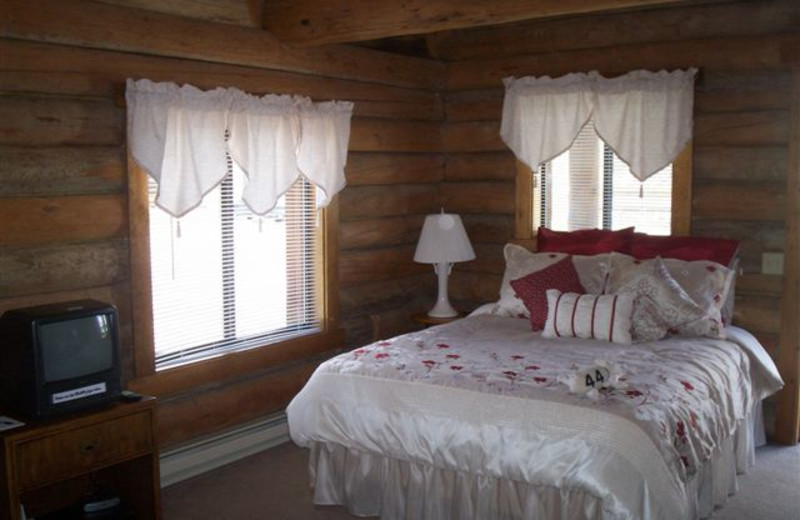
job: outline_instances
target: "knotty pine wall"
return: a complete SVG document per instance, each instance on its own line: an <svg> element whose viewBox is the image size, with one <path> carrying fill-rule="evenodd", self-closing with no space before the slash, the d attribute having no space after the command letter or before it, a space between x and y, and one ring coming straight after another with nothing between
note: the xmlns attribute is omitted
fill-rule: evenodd
<svg viewBox="0 0 800 520"><path fill-rule="evenodd" d="M131 290L125 130L124 83L127 77L192 84L201 88L234 86L253 93L287 93L307 95L318 100L336 99L356 101L347 170L348 186L339 196L340 319L350 346L372 339L374 322L386 333L411 329L409 316L434 300L435 279L428 267L412 262L413 250L425 214L437 210L444 165L439 132L443 113L439 97L432 87L434 73L443 79L443 67L432 61L396 58L369 51L351 56L345 47L324 52L321 59L278 53L275 66L257 52L265 48L261 31L85 2L43 2L47 10L29 9L25 2L11 2L0 45L0 312L16 307L86 297L112 302L119 307L124 376L131 383L136 383L132 349ZM320 361L288 357L269 367L253 367L252 373L176 394L159 395L161 445L168 446L282 409ZM240 45L222 49L201 35L211 33ZM196 59L203 46L208 47L212 57ZM331 344L327 356L346 345ZM153 26L165 32L147 36ZM285 70L303 67L302 73Z"/></svg>
<svg viewBox="0 0 800 520"><path fill-rule="evenodd" d="M443 139L448 156L441 191L445 207L465 215L479 260L459 265L452 279L451 292L466 307L497 298L497 288L503 272L502 244L514 233L515 160L499 138L504 76L553 76L597 70L609 77L642 68L652 70L699 67L696 83L691 234L741 240L741 275L736 288L735 323L752 330L776 359L780 336L783 277L761 274L761 255L765 252L783 252L786 242L785 227L791 93L790 61L795 54L800 23L800 3L780 0L703 6L536 22L442 34L432 39L431 45L438 57L448 62Z"/></svg>

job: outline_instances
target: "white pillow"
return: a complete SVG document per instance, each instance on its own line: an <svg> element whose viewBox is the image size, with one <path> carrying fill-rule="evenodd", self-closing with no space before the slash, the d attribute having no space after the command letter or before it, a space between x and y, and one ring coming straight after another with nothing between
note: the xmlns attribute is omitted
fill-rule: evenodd
<svg viewBox="0 0 800 520"><path fill-rule="evenodd" d="M682 324L670 332L686 336L704 336L718 338L724 337L724 329L722 325L721 312L732 283L734 271L712 261L687 261L661 258L669 274L703 311L705 315L702 319ZM618 253L611 253L609 264L609 272L604 293L615 293L625 284L626 280L636 275L639 270L651 266L658 259L638 260L630 256Z"/></svg>
<svg viewBox="0 0 800 520"><path fill-rule="evenodd" d="M531 273L536 272L556 263L568 255L561 253L534 253L519 245L509 243L504 246L504 254L506 266L500 289L500 297L494 309L492 314L525 318L530 317L529 312L510 284L512 280L521 278Z"/></svg>
<svg viewBox="0 0 800 520"><path fill-rule="evenodd" d="M627 275L621 282L622 285L613 288L615 294L628 293L635 295L632 323L632 335L634 343L656 341L666 336L668 332L680 330L680 328L698 320L702 320L696 327L709 325L705 312L670 275L662 259L657 257L651 261L635 264L626 271Z"/></svg>
<svg viewBox="0 0 800 520"><path fill-rule="evenodd" d="M530 316L529 312L510 285L511 281L541 270L556 263L568 255L564 253L547 252L535 253L519 245L509 243L504 246L504 254L506 266L500 289L500 297L493 309L493 314L526 318ZM602 293L608 270L610 255L605 253L596 255L573 255L572 260L582 285L587 293L598 294Z"/></svg>
<svg viewBox="0 0 800 520"><path fill-rule="evenodd" d="M594 339L626 344L632 344L631 329L635 294L618 294L600 295L569 293L562 293L554 288L547 291L548 307L548 316L542 336L547 338L558 337L577 337L585 339Z"/></svg>

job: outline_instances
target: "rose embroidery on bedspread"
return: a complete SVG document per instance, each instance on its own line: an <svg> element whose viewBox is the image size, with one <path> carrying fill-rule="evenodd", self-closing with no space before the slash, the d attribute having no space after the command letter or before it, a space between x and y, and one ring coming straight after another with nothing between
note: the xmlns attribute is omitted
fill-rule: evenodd
<svg viewBox="0 0 800 520"><path fill-rule="evenodd" d="M622 388L602 388L595 399L570 394L568 386L562 383L570 373L586 365L580 356L568 349L549 349L537 350L510 347L506 345L464 344L444 340L435 334L424 332L371 344L335 358L326 363L326 369L334 372L353 373L440 385L525 398L545 399L588 407L602 407L613 414L635 420L647 431L683 479L690 478L701 464L710 457L717 439L723 439L732 432L731 411L723 406L726 400L712 394L710 381L702 380L709 371L699 368L688 375L682 359L652 360L653 355L638 348L616 349L614 362L625 372ZM690 352L683 354L677 349L678 357L697 355Z"/></svg>

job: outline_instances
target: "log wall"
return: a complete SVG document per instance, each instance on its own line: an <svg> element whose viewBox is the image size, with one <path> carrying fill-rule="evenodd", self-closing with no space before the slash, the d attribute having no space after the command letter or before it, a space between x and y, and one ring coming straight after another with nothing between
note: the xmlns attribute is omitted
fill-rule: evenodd
<svg viewBox="0 0 800 520"><path fill-rule="evenodd" d="M699 67L696 85L691 234L741 240L741 267L744 273L737 283L735 322L757 334L775 359L780 342L783 277L761 274L761 255L765 252L784 252L786 241L786 196L792 86L789 63L794 57L800 25L800 4L789 1L762 1L566 19L443 34L431 40L438 57L449 61L443 139L448 156L441 192L446 208L467 214L466 222L480 260L457 266L450 292L467 307L495 299L503 270L502 243L514 232L514 158L498 137L503 94L502 79L508 76L552 76L597 70L608 77L641 68L652 70ZM798 262L795 252L786 262Z"/></svg>
<svg viewBox="0 0 800 520"><path fill-rule="evenodd" d="M424 215L439 207L438 183L443 177L440 130L443 113L439 95L431 88L432 71L444 72L439 63L347 48L280 54L272 66L268 53L259 54L266 33L227 24L214 24L91 2L45 2L39 14L25 2L10 2L0 34L0 203L0 313L10 308L84 297L112 302L119 307L125 380L130 387L155 392L159 397L161 444L166 447L284 408L321 359L301 341L291 354L269 355L244 373L231 362L230 375L204 376L202 387L185 391L135 372L131 304L132 284L130 262L125 133L124 83L127 77L192 84L201 88L233 86L252 93L287 93L355 102L347 175L349 186L340 194L340 315L346 338L331 344L323 358L348 345L363 343L379 333L403 332L411 327L409 316L434 299L435 277L411 258ZM199 58L197 48L186 48L164 34L183 34L191 43L203 30L237 41L239 46L223 46ZM374 78L379 69L369 63L421 71L417 78L406 72ZM100 31L104 23L122 29L116 36ZM75 25L65 29L64 19L72 20ZM163 30L147 32L152 23Z"/></svg>

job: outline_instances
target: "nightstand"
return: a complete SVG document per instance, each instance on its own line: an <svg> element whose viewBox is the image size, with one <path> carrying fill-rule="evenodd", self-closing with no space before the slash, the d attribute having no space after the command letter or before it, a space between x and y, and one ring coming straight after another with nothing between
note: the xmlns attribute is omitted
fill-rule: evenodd
<svg viewBox="0 0 800 520"><path fill-rule="evenodd" d="M431 326L445 324L464 317L467 313L459 312L458 316L442 318L432 317L423 311L419 313L416 313L411 316L412 321L418 324L422 325L426 328Z"/></svg>
<svg viewBox="0 0 800 520"><path fill-rule="evenodd" d="M24 506L27 517L37 517L58 511L70 511L89 493L99 488L120 498L123 504L135 508L136 520L156 520L160 518L160 489L158 452L156 438L155 398L145 397L139 402L114 404L105 408L58 418L31 422L21 427L6 430L0 433L0 461L5 465L0 480L0 520L15 520L19 519L20 505Z"/></svg>

